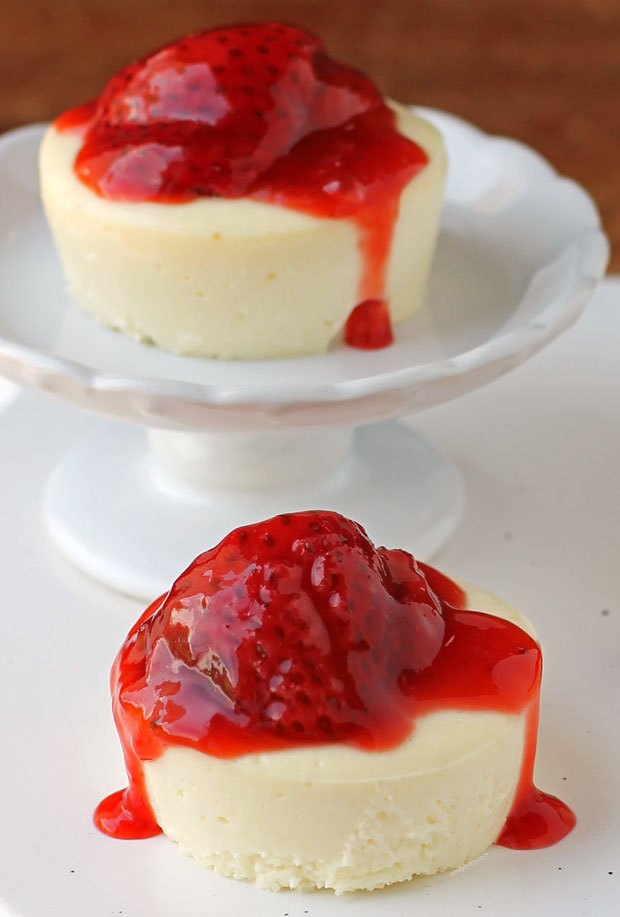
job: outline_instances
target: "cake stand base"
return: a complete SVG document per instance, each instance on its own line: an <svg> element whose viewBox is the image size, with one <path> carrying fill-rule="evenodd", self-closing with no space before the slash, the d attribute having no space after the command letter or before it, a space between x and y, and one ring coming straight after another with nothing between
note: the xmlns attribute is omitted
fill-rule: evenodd
<svg viewBox="0 0 620 917"><path fill-rule="evenodd" d="M462 478L452 462L403 423L387 421L353 429L328 429L258 434L191 434L154 430L145 435L143 429L117 424L109 425L68 453L49 479L45 500L46 519L53 539L72 563L99 581L126 594L148 601L165 591L199 553L215 545L230 529L286 511L330 508L361 522L374 542L408 549L422 560L430 560L456 528L464 505Z"/></svg>

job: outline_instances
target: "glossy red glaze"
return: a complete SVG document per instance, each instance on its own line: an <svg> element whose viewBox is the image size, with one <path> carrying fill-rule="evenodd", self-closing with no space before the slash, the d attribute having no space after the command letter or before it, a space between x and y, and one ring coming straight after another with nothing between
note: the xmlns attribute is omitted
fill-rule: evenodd
<svg viewBox="0 0 620 917"><path fill-rule="evenodd" d="M93 99L66 111L56 118L54 122L55 127L60 131L71 130L79 131L85 133L92 121L97 107L98 99Z"/></svg>
<svg viewBox="0 0 620 917"><path fill-rule="evenodd" d="M369 299L362 302L356 306L347 320L345 328L345 338L348 343L360 349L376 349L392 343L393 339L389 310L385 301L381 299Z"/></svg>
<svg viewBox="0 0 620 917"><path fill-rule="evenodd" d="M537 849L546 847L556 843L572 830L576 823L576 816L568 806L556 797L538 790L533 781L533 775L537 742L539 707L539 699L537 693L529 702L527 710L525 744L519 783L511 810L501 833L495 843L514 849Z"/></svg>
<svg viewBox="0 0 620 917"><path fill-rule="evenodd" d="M419 715L442 709L532 711L520 784L501 842L517 846L540 846L570 830L569 819L551 825L549 804L539 805L541 795L532 782L541 663L540 646L520 628L505 620L463 608L466 596L455 583L403 551L374 547L360 526L330 511L289 514L233 531L216 547L198 557L167 594L148 608L123 645L112 670L114 715L124 749L130 788L103 801L95 817L100 828L117 837L142 836L159 831L148 805L141 762L158 757L168 744L185 745L219 757L324 743L343 742L371 751L394 747L408 737ZM538 820L522 816L536 808Z"/></svg>
<svg viewBox="0 0 620 917"><path fill-rule="evenodd" d="M84 141L74 164L78 177L97 193L113 200L182 203L203 196L248 197L297 209L319 217L352 219L358 227L363 266L358 299L385 299L385 276L401 190L429 162L425 151L397 131L394 112L385 105L375 85L361 73L328 57L318 37L293 26L267 22L215 29L185 37L126 67L110 80L99 99L63 114L54 122L59 130L81 129ZM392 341L384 327L390 316L386 305L379 329L376 341L365 334L363 347L380 347ZM349 343L356 344L356 334L350 335Z"/></svg>

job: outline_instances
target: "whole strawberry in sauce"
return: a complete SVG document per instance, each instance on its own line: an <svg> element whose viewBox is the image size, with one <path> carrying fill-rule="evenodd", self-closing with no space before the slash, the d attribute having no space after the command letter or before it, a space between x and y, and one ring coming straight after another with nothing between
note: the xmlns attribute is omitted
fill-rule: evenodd
<svg viewBox="0 0 620 917"><path fill-rule="evenodd" d="M365 173L363 183L343 171L339 161L358 148L346 136L321 137L321 132L347 126L347 131L360 132L355 117L370 112L380 126L393 129L393 118L373 83L354 69L329 59L317 37L296 27L276 23L242 25L203 31L183 38L126 67L110 80L95 106L76 164L77 174L102 195L116 199L181 201L203 196L239 197L259 188L264 173L287 156L303 138L316 137L313 148L301 154L315 174L313 185L342 184L340 195L331 191L331 197L358 197L373 176ZM400 172L418 166L421 150L402 136L397 144L403 161L397 163ZM285 185L299 185L298 165L295 160L286 170ZM369 174L366 160L359 168ZM333 146L326 150L326 138Z"/></svg>
<svg viewBox="0 0 620 917"><path fill-rule="evenodd" d="M416 673L429 667L442 646L444 627L440 604L410 554L374 547L360 526L332 512L310 512L279 516L264 523L235 530L215 548L199 556L175 584L159 608L134 634L135 646L127 646L118 702L126 709L139 705L147 719L182 740L199 741L204 749L216 755L239 754L251 746L275 747L303 742L347 741L369 747L394 743L411 729L408 703L397 685L404 670ZM132 672L131 660L138 653L141 666Z"/></svg>

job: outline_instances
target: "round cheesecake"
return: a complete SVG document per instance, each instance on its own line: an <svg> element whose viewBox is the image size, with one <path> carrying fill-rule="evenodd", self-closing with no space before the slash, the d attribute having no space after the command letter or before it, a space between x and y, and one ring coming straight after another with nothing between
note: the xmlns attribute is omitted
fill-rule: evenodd
<svg viewBox="0 0 620 917"><path fill-rule="evenodd" d="M562 802L539 792L533 784L542 653L529 622L509 605L482 589L457 583L403 551L375 547L359 525L331 511L289 513L232 531L219 545L199 556L164 595L145 611L122 645L112 670L113 707L129 778L129 787L104 799L95 813L96 826L114 837L137 838L164 832L188 855L222 875L254 882L262 888L370 890L417 876L461 867L495 843L528 849L553 843L570 830L575 818Z"/></svg>
<svg viewBox="0 0 620 917"><path fill-rule="evenodd" d="M351 89L350 111L341 112L343 88L315 75L304 97L288 102L289 121L307 108L323 131L293 125L285 143L271 123L254 158L273 134L274 153L245 189L239 182L221 189L217 171L195 193L180 183L173 192L153 191L142 174L134 188L124 176L138 162L154 159L161 143L140 146L130 164L114 161L99 184L92 183L92 172L111 151L93 157L94 166L78 169L87 124L67 125L61 118L48 128L40 150L40 179L42 202L74 300L104 325L179 354L246 360L319 353L341 335L354 309L363 301L385 302L387 320L398 324L420 308L435 245L446 172L445 148L436 128L409 109L391 102L388 117L394 117L385 141L385 169L389 171L389 139L410 145L415 166L398 161L392 168L402 178L396 192L382 173L382 149L375 122L386 117L387 106L373 97L371 107L360 115L360 91ZM108 124L110 104L96 109L102 143L122 131L173 129L170 116L152 112L136 125L146 71L150 75L162 51L131 73L138 90L125 105L123 90L114 84L114 113L124 105L123 122ZM269 78L275 83L245 86L246 91L263 91L270 105L276 91L289 94L325 61L322 51L313 45L295 73ZM247 125L236 112L242 103L229 87L214 94L217 104L234 110L224 138L231 149ZM360 118L367 118L357 153L349 144L346 154L359 169L346 193L340 190L350 177L338 151L349 126L358 131ZM205 143L218 140L219 123L205 125L180 112L190 137L197 123ZM208 44L205 74L217 69L211 46L234 30L223 30L194 39ZM169 84L178 69L179 42L160 66ZM334 112L320 110L320 97L332 91ZM312 153L316 137L325 137L320 153ZM290 42L299 30L290 30L279 39ZM293 47L312 41L305 32ZM381 202L381 181L390 193ZM365 144L372 143L372 169ZM269 109L261 124L276 116ZM198 108L191 117L208 117ZM327 146L333 133L334 153ZM157 69L157 87L164 81ZM157 168L150 160L144 171Z"/></svg>
<svg viewBox="0 0 620 917"><path fill-rule="evenodd" d="M143 762L149 801L164 833L179 844L180 851L221 875L255 882L260 887L269 890L327 888L340 892L374 889L419 875L457 868L481 855L498 838L515 797L524 753L526 715L447 710L420 717L411 735L394 749L368 752L340 744L245 755L231 760L212 757L190 748L169 746L158 759ZM481 589L467 585L467 606L504 618L533 635L531 624L505 602Z"/></svg>

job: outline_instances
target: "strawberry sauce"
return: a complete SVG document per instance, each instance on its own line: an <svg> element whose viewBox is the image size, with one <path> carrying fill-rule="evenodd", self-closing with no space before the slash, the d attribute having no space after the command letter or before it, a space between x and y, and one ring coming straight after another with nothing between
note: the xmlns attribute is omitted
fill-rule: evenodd
<svg viewBox="0 0 620 917"><path fill-rule="evenodd" d="M296 27L272 22L214 29L187 36L126 67L111 79L99 98L62 114L54 123L59 130L80 130L84 140L75 162L76 175L98 195L117 201L153 201L178 204L206 196L236 198L244 196L296 209L318 217L350 219L356 224L363 263L358 295L360 302L344 333L349 344L368 349L386 346L392 339L384 285L401 190L429 162L425 151L398 132L394 112L385 105L376 86L357 70L329 58L317 37Z"/></svg>
<svg viewBox="0 0 620 917"><path fill-rule="evenodd" d="M248 753L343 742L371 752L395 747L409 736L419 716L442 709L487 710L516 714L526 711L526 739L520 779L511 811L497 843L512 847L537 848L559 841L574 826L575 816L562 802L537 790L532 783L542 660L538 643L512 622L464 608L465 594L454 582L402 551L374 547L360 526L330 511L289 514L232 531L218 546L198 557L165 595L151 605L130 632L114 663L111 679L114 715L125 755L130 787L103 800L94 817L103 832L119 838L147 837L159 832L145 792L142 761L157 758L168 745L184 745L224 759Z"/></svg>

